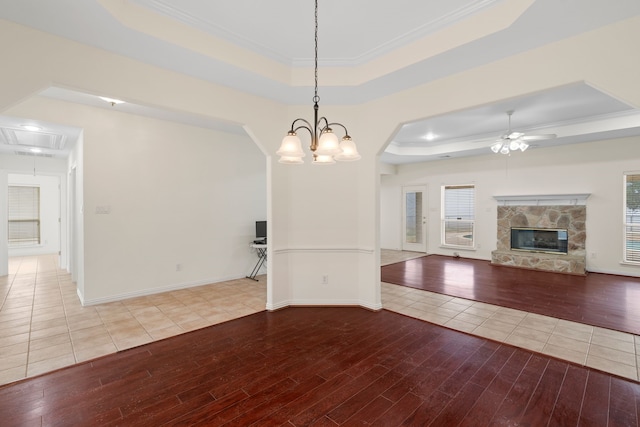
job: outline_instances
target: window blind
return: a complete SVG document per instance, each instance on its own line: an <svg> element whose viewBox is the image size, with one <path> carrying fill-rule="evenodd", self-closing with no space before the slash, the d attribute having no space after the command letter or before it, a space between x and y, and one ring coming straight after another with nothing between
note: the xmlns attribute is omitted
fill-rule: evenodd
<svg viewBox="0 0 640 427"><path fill-rule="evenodd" d="M443 215L442 226L442 244L445 245L470 247L474 246L475 195L475 185L443 186L443 204L442 211Z"/></svg>
<svg viewBox="0 0 640 427"><path fill-rule="evenodd" d="M624 207L625 213L625 218L624 255L624 260L627 262L640 263L640 174L625 174L625 203Z"/></svg>
<svg viewBox="0 0 640 427"><path fill-rule="evenodd" d="M8 243L10 247L25 246L36 244L40 244L40 188L36 186L8 186Z"/></svg>

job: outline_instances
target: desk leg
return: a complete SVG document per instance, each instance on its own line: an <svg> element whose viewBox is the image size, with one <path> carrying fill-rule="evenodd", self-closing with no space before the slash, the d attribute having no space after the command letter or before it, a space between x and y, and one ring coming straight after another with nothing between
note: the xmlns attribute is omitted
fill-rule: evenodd
<svg viewBox="0 0 640 427"><path fill-rule="evenodd" d="M259 280L254 277L256 277L260 269L266 260L266 249L259 248L258 251L259 258L257 262L250 275L245 277L257 281Z"/></svg>

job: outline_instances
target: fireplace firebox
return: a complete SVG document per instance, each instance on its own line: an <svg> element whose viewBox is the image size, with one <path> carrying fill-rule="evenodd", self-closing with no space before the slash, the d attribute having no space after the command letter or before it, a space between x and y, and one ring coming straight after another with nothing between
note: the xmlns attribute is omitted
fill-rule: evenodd
<svg viewBox="0 0 640 427"><path fill-rule="evenodd" d="M513 250L550 253L567 254L568 233L566 229L527 228L511 228L511 249Z"/></svg>

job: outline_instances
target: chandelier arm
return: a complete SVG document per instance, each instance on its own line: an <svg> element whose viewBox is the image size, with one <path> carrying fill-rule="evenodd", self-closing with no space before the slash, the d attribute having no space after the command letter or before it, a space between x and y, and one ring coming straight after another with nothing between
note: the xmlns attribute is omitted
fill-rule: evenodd
<svg viewBox="0 0 640 427"><path fill-rule="evenodd" d="M347 129L343 124L336 122L332 122L334 123L327 123L326 128L324 129L329 128L334 126L338 126L340 127L344 130L345 134L345 136L349 137L349 134Z"/></svg>
<svg viewBox="0 0 640 427"><path fill-rule="evenodd" d="M297 132L298 130L303 128L306 129L312 134L313 132L311 128L313 127L311 123L306 120L302 118L296 118L292 123L291 128L291 132ZM303 122L304 124L297 127L295 127L297 122Z"/></svg>
<svg viewBox="0 0 640 427"><path fill-rule="evenodd" d="M312 136L313 132L312 129L305 125L301 125L292 130L297 133L300 129L304 129L307 130Z"/></svg>
<svg viewBox="0 0 640 427"><path fill-rule="evenodd" d="M319 129L319 131L318 133L320 134L330 127L329 124L328 120L323 116L316 120L317 125Z"/></svg>

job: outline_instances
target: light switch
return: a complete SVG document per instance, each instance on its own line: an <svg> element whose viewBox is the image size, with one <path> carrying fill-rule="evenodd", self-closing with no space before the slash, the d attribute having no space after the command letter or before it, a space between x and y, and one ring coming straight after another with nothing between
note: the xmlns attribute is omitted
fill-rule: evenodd
<svg viewBox="0 0 640 427"><path fill-rule="evenodd" d="M107 205L102 205L104 206L96 206L95 211L96 214L110 214L111 208L111 207Z"/></svg>

